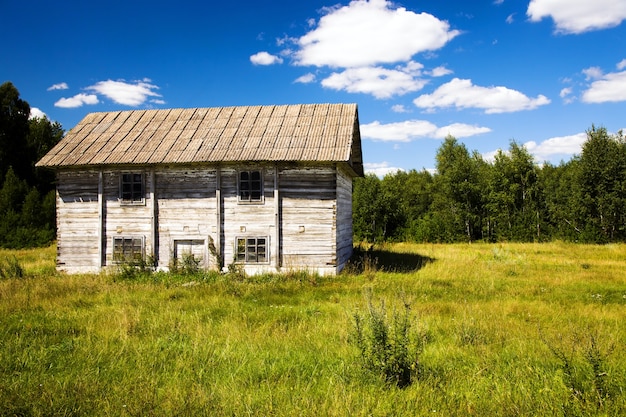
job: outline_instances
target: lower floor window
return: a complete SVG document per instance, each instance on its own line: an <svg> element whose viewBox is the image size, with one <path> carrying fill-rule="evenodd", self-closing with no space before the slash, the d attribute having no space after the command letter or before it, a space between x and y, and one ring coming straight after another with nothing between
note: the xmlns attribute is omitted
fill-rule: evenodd
<svg viewBox="0 0 626 417"><path fill-rule="evenodd" d="M144 256L144 249L143 238L139 237L115 237L113 240L113 260L118 263L125 262L138 262L143 260Z"/></svg>
<svg viewBox="0 0 626 417"><path fill-rule="evenodd" d="M264 263L268 261L268 247L267 243L268 241L267 237L247 237L243 238L237 238L236 251L236 262L255 263Z"/></svg>

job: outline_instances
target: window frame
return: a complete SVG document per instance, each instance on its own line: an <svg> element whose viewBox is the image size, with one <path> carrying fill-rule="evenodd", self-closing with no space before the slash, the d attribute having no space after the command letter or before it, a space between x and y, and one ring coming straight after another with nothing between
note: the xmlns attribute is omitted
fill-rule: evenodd
<svg viewBox="0 0 626 417"><path fill-rule="evenodd" d="M128 171L126 172L121 172L119 178L119 200L122 205L145 205L146 199L145 174L143 171ZM126 184L130 187L130 198L123 198L129 192L124 190ZM130 176L130 181L125 180L125 176ZM139 181L135 181L135 176L139 175ZM135 187L139 186L140 190L136 192Z"/></svg>
<svg viewBox="0 0 626 417"><path fill-rule="evenodd" d="M145 259L145 236L112 236L112 260L114 264L119 264L139 262L143 262ZM116 241L122 241L122 247L121 258L120 253L116 250L118 247ZM130 241L129 246L131 250L129 254L125 254L126 241ZM138 241L140 250L138 254L140 256L136 256L135 248Z"/></svg>
<svg viewBox="0 0 626 417"><path fill-rule="evenodd" d="M257 169L242 169L237 171L237 195L238 203L243 204L264 204L264 174L263 169L259 168ZM252 178L254 173L258 173L259 178L257 179ZM258 192L259 196L258 198L253 198L253 194ZM248 179L242 179L242 175L246 174L248 175ZM252 185L258 181L258 188ZM249 195L244 196L244 192Z"/></svg>
<svg viewBox="0 0 626 417"><path fill-rule="evenodd" d="M239 236L235 238L234 251L234 262L238 264L246 264L255 265L270 264L270 236ZM264 260L258 261L259 247L263 247ZM264 243L260 246L258 241L263 239ZM252 247L254 247L254 252L248 250ZM243 241L243 245L240 247L240 241ZM254 244L251 244L250 240L254 240ZM241 251L242 247L244 251Z"/></svg>

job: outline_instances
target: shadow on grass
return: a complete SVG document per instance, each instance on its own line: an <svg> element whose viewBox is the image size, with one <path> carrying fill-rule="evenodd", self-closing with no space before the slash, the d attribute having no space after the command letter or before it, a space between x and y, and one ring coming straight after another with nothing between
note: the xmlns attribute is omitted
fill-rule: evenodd
<svg viewBox="0 0 626 417"><path fill-rule="evenodd" d="M354 248L354 251L347 268L349 272L357 274L376 271L397 272L403 273L418 271L427 264L433 262L435 259L417 254L398 252L377 248L373 246L366 248L359 246Z"/></svg>

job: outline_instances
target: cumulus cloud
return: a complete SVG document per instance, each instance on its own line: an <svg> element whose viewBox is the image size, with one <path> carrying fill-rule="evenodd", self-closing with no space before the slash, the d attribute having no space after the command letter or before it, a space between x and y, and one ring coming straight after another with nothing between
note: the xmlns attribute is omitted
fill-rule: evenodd
<svg viewBox="0 0 626 417"><path fill-rule="evenodd" d="M587 80L600 78L603 76L603 72L601 68L597 67L591 67L584 69L582 72L585 76Z"/></svg>
<svg viewBox="0 0 626 417"><path fill-rule="evenodd" d="M54 107L69 108L75 108L80 107L84 105L93 105L99 103L98 97L94 94L87 94L81 93L72 97L59 99L58 101L54 103Z"/></svg>
<svg viewBox="0 0 626 417"><path fill-rule="evenodd" d="M584 132L571 135L550 138L538 143L534 141L530 141L523 144L523 145L533 157L536 163L549 162L557 158L568 159L577 154L581 154L582 146L587 139L587 134ZM495 151L486 152L482 154L483 159L488 162L493 163L498 152L503 152L509 156L509 150L493 150Z"/></svg>
<svg viewBox="0 0 626 417"><path fill-rule="evenodd" d="M400 104L396 104L391 107L391 110L396 113L408 113L409 111L405 106Z"/></svg>
<svg viewBox="0 0 626 417"><path fill-rule="evenodd" d="M264 65L264 66L276 64L280 64L284 61L281 57L271 54L265 51L262 51L250 56L250 61L255 65Z"/></svg>
<svg viewBox="0 0 626 417"><path fill-rule="evenodd" d="M43 112L43 111L36 107L31 107L30 112L29 119L38 118L43 118L48 116Z"/></svg>
<svg viewBox="0 0 626 417"><path fill-rule="evenodd" d="M622 70L626 68L626 59L621 60L616 66L618 70Z"/></svg>
<svg viewBox="0 0 626 417"><path fill-rule="evenodd" d="M364 171L367 173L372 173L381 178L390 173L395 173L399 171L403 171L403 168L393 167L389 166L389 163L385 161L386 162L374 163L364 163Z"/></svg>
<svg viewBox="0 0 626 417"><path fill-rule="evenodd" d="M62 83L54 84L48 88L47 87L47 91L61 90L65 90L69 88L67 83L63 82Z"/></svg>
<svg viewBox="0 0 626 417"><path fill-rule="evenodd" d="M564 103L568 104L573 102L574 98L571 96L574 90L570 87L565 87L567 88L563 88L560 92L559 95L564 101Z"/></svg>
<svg viewBox="0 0 626 417"><path fill-rule="evenodd" d="M439 127L429 121L421 120L406 120L406 121L384 124L377 121L361 125L360 130L361 136L366 139L384 141L407 142L422 138L427 138L442 139L449 135L459 138L468 137L484 133L491 132L490 128L457 123L442 127Z"/></svg>
<svg viewBox="0 0 626 417"><path fill-rule="evenodd" d="M328 77L322 80L322 86L337 90L343 90L352 93L363 93L370 94L379 99L389 98L395 95L400 95L420 90L427 82L410 72L403 69L388 69L381 67L363 67L361 68L349 68L342 72L332 74Z"/></svg>
<svg viewBox="0 0 626 417"><path fill-rule="evenodd" d="M626 18L626 2L620 0L531 0L527 10L527 16L534 22L538 22L547 17L552 18L555 24L555 29L557 33L569 34L579 34L584 32L609 28L617 26Z"/></svg>
<svg viewBox="0 0 626 417"><path fill-rule="evenodd" d="M483 109L488 114L512 112L527 110L531 110L551 102L547 97L540 95L535 98L530 98L518 91L500 86L485 87L473 85L470 79L455 78L449 82L440 86L431 94L425 94L415 99L414 104L418 107L430 110L453 107L458 109L473 108Z"/></svg>
<svg viewBox="0 0 626 417"><path fill-rule="evenodd" d="M316 80L316 76L312 73L308 73L299 77L293 82L298 83L308 84L313 82Z"/></svg>
<svg viewBox="0 0 626 417"><path fill-rule="evenodd" d="M118 104L136 107L143 104L147 101L149 97L161 97L161 95L155 92L159 87L150 83L149 79L142 80L129 83L124 81L112 81L114 80L101 81L85 89L103 95ZM96 104L94 103L85 103L88 104Z"/></svg>
<svg viewBox="0 0 626 417"><path fill-rule="evenodd" d="M354 0L346 6L326 9L327 14L321 17L318 26L297 40L299 50L295 52L296 64L306 66L349 68L363 67L408 61L417 53L440 49L461 32L451 29L448 23L426 13L416 13L401 7L395 8L392 3L386 0Z"/></svg>
<svg viewBox="0 0 626 417"><path fill-rule="evenodd" d="M574 155L580 153L584 142L586 141L587 137L585 132L567 136L555 137L546 140L540 143L530 141L523 144L529 152L534 156L536 160L541 162L546 161L556 156L561 156L565 157Z"/></svg>
<svg viewBox="0 0 626 417"><path fill-rule="evenodd" d="M441 77L453 73L453 71L449 69L444 66L439 66L428 72L426 73L429 75L433 77Z"/></svg>
<svg viewBox="0 0 626 417"><path fill-rule="evenodd" d="M586 103L593 103L616 102L626 101L626 71L622 71L622 72L610 73L600 76L597 80L593 81L587 90L582 93L582 101Z"/></svg>

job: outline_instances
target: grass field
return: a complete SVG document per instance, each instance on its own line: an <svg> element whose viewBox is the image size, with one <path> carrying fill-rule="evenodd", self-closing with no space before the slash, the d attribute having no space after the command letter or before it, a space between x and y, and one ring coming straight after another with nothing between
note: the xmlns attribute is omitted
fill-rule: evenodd
<svg viewBox="0 0 626 417"><path fill-rule="evenodd" d="M626 245L589 246L556 242L547 244L392 245L376 248L351 272L335 277L317 277L304 274L250 278L211 275L179 276L156 274L131 280L112 275L65 276L54 273L54 248L22 251L0 251L0 260L18 260L23 276L0 279L0 415L222 416L537 416L626 416ZM355 314L367 314L369 305L384 306L390 323L394 313L410 305L410 341L417 365L412 383L402 389L362 367L358 348L353 341Z"/></svg>

